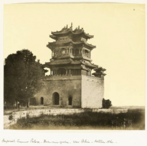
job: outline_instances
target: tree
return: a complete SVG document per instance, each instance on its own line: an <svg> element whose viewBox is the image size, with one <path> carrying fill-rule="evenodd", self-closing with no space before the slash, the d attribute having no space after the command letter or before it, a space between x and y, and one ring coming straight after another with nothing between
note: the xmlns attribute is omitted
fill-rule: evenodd
<svg viewBox="0 0 147 146"><path fill-rule="evenodd" d="M39 64L41 63L34 61L36 60L36 56L35 56L28 50L22 50L16 52L18 53L9 55L5 60L4 71L4 101L7 103L12 105L18 101L19 101L21 105L27 105L30 97L32 97L36 90L37 90L37 86L39 79L41 79L44 75L44 70L42 64Z"/></svg>
<svg viewBox="0 0 147 146"><path fill-rule="evenodd" d="M106 100L103 98L102 104L102 108L106 108L107 109L111 107L112 105L111 101L109 100L110 99Z"/></svg>

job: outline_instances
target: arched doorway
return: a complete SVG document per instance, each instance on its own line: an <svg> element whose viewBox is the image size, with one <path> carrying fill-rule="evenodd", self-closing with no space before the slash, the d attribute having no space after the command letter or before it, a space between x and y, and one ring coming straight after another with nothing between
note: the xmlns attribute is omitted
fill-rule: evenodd
<svg viewBox="0 0 147 146"><path fill-rule="evenodd" d="M44 98L42 96L40 100L41 105L45 104L44 103Z"/></svg>
<svg viewBox="0 0 147 146"><path fill-rule="evenodd" d="M59 105L59 94L56 92L54 92L53 95L53 105Z"/></svg>
<svg viewBox="0 0 147 146"><path fill-rule="evenodd" d="M72 96L69 96L68 101L68 105L72 105Z"/></svg>

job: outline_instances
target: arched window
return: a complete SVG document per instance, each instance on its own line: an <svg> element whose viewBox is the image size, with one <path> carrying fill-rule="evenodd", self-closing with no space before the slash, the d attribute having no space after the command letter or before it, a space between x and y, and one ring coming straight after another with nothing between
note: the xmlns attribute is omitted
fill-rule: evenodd
<svg viewBox="0 0 147 146"><path fill-rule="evenodd" d="M62 55L66 54L66 50L67 49L63 48L61 50Z"/></svg>
<svg viewBox="0 0 147 146"><path fill-rule="evenodd" d="M68 105L72 105L72 96L69 96L68 99Z"/></svg>
<svg viewBox="0 0 147 146"><path fill-rule="evenodd" d="M40 101L41 105L45 104L44 103L44 98L42 97L41 96Z"/></svg>
<svg viewBox="0 0 147 146"><path fill-rule="evenodd" d="M85 50L85 52L84 52L86 57L89 57L89 51Z"/></svg>
<svg viewBox="0 0 147 146"><path fill-rule="evenodd" d="M54 92L53 95L53 105L59 105L59 94L56 92Z"/></svg>

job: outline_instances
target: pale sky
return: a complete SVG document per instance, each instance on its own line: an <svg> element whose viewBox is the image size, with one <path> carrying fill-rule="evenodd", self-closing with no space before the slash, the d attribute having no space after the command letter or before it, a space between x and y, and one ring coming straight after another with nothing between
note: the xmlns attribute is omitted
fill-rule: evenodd
<svg viewBox="0 0 147 146"><path fill-rule="evenodd" d="M125 106L136 105L140 106L145 105L145 5L141 4L98 4L94 3L92 4L87 4L10 4L4 6L4 59L10 54L22 49L28 49L33 52L33 54L37 56L41 63L48 62L51 58L51 51L45 46L50 42L55 41L49 37L52 31L58 31L68 24L69 27L73 22L73 28L80 26L84 28L85 32L95 36L87 42L96 46L96 47L92 52L91 57L93 61L91 62L105 68L106 68L104 99L111 99L113 106Z"/></svg>

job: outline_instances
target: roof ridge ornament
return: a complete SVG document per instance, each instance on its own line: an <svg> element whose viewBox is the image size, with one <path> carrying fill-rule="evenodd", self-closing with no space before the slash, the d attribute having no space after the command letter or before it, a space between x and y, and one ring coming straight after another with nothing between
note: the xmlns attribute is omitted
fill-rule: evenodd
<svg viewBox="0 0 147 146"><path fill-rule="evenodd" d="M85 33L84 29L81 27L80 26L80 25L77 27L73 29L73 23L71 23L71 26L69 26L67 25L63 27L60 31L52 32L51 33L55 36L57 36L61 34L68 34L69 32L73 35L78 35L83 33L84 37L87 39L93 38L93 35L88 34L90 33Z"/></svg>
<svg viewBox="0 0 147 146"><path fill-rule="evenodd" d="M70 27L72 30L73 25L72 21L71 23L71 27Z"/></svg>

